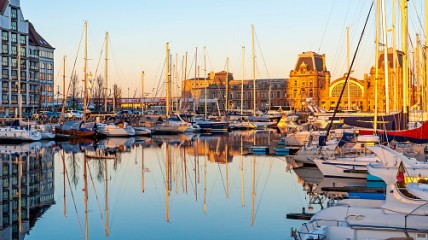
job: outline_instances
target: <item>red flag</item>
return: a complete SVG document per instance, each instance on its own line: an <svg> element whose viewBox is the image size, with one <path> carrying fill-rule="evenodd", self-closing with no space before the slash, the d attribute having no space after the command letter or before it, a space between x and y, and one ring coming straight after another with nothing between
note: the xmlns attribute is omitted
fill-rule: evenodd
<svg viewBox="0 0 428 240"><path fill-rule="evenodd" d="M403 182L404 180L404 175L405 169L403 163L404 162L400 162L400 163L396 177L397 181L399 182Z"/></svg>

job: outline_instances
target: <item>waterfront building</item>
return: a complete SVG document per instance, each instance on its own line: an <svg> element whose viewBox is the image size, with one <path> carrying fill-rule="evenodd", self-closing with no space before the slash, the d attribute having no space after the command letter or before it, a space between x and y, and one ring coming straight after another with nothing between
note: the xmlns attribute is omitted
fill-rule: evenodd
<svg viewBox="0 0 428 240"><path fill-rule="evenodd" d="M0 0L0 29L2 38L2 42L1 54L2 58L1 73L1 92L2 100L0 106L0 116L11 116L16 115L18 108L18 88L17 84L18 78L18 46L21 45L21 88L23 113L29 114L38 110L52 106L54 101L54 48L36 31L34 27L29 21L24 19L21 9L19 0Z"/></svg>
<svg viewBox="0 0 428 240"><path fill-rule="evenodd" d="M304 110L308 100L311 99L312 103L321 107L327 110L333 110L338 103L339 97L346 79L346 72L342 77L332 80L330 73L326 67L326 58L324 54L322 55L312 52L305 52L298 55L297 61L294 69L290 71L290 77L287 88L287 98L288 104L298 110ZM349 90L351 103L350 102L351 110L358 110L368 112L373 112L375 104L375 92L376 80L375 67L372 66L369 74L365 74L362 80L350 76L348 80L350 86ZM393 58L393 50L388 48L388 63L389 79L388 81L390 102L396 102L396 105L390 103L390 111L401 110L403 101L402 90L402 57L403 53L397 50L396 66L394 69ZM377 85L378 89L378 112L382 113L386 111L385 73L384 68L384 57L382 52L379 56L379 65ZM340 109L348 109L348 89L346 87L343 93ZM411 91L411 106L417 102L417 95L416 91Z"/></svg>
<svg viewBox="0 0 428 240"><path fill-rule="evenodd" d="M290 76L287 88L287 95L288 105L293 107L297 110L303 110L307 99L311 98L313 103L319 106L322 98L325 102L325 94L329 89L330 80L331 76L326 67L325 54L321 55L313 52L305 52L298 55L298 58L294 69L290 71Z"/></svg>
<svg viewBox="0 0 428 240"><path fill-rule="evenodd" d="M216 100L221 111L225 110L226 92L226 86L228 89L228 110L233 111L240 110L241 104L241 85L244 89L243 104L243 109L252 111L254 103L253 80L246 80L234 79L233 74L229 72L228 74L224 71L215 73L211 72L207 78L195 78L184 80L183 87L183 100L188 103L183 105L185 108L192 109L191 105L194 97L197 105L196 109L199 113L204 111L204 104L205 86L207 89L207 97L209 104L209 112L216 112ZM270 106L285 106L287 102L286 99L287 79L283 78L279 78L275 79L256 79L256 108L263 111L268 109L270 101Z"/></svg>

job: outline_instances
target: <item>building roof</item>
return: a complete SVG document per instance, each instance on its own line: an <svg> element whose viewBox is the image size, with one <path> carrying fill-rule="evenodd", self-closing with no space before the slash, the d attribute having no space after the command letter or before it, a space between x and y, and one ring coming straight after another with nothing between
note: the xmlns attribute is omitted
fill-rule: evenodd
<svg viewBox="0 0 428 240"><path fill-rule="evenodd" d="M3 13L5 9L8 4L9 1L7 0L0 0L0 12Z"/></svg>
<svg viewBox="0 0 428 240"><path fill-rule="evenodd" d="M53 49L54 49L36 30L31 22L29 22L29 38L30 44L37 46Z"/></svg>
<svg viewBox="0 0 428 240"><path fill-rule="evenodd" d="M300 53L295 67L295 71L300 71L298 70L302 67L307 68L304 70L311 71L323 71L323 59L322 55L312 52L305 52L301 54Z"/></svg>

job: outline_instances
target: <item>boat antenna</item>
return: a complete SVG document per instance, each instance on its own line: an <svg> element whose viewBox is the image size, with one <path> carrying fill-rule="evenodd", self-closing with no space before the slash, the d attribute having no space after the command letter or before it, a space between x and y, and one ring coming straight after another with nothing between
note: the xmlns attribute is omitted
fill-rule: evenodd
<svg viewBox="0 0 428 240"><path fill-rule="evenodd" d="M339 105L341 101L344 91L350 75L360 46L362 39L363 36L366 29L367 24L374 4L373 0L366 18L365 24L359 39L358 44L354 53L353 58L348 70L345 81L338 100L338 104L336 104L334 112L329 125L328 126L325 138L322 139L320 146L326 145L325 144L328 136L333 124L333 122L337 113Z"/></svg>

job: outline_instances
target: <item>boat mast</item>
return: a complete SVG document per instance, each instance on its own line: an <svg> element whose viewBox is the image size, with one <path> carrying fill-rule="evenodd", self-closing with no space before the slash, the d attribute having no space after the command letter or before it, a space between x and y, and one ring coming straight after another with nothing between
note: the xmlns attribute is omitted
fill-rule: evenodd
<svg viewBox="0 0 428 240"><path fill-rule="evenodd" d="M63 60L63 92L63 101L61 113L61 122L64 123L64 116L65 108L67 97L65 81L66 79L66 55L64 55Z"/></svg>
<svg viewBox="0 0 428 240"><path fill-rule="evenodd" d="M207 75L206 58L206 47L204 47L204 116L206 120L207 118Z"/></svg>
<svg viewBox="0 0 428 240"><path fill-rule="evenodd" d="M106 32L105 36L105 40L106 44L105 49L106 53L105 54L105 86L104 103L104 112L108 113L107 112L108 108L106 107L108 106L107 101L107 92L109 87L108 82L108 60L109 52L108 54L109 44L109 32Z"/></svg>
<svg viewBox="0 0 428 240"><path fill-rule="evenodd" d="M196 96L196 89L197 73L197 48L196 46L195 55L195 67L194 76L193 93L192 95L193 99L193 112L196 113L196 104L195 100Z"/></svg>
<svg viewBox="0 0 428 240"><path fill-rule="evenodd" d="M83 121L86 122L87 104L87 99L88 93L87 89L88 85L87 72L87 32L88 24L86 20L84 23L84 46L84 64L83 68L84 74L84 88L83 107Z"/></svg>
<svg viewBox="0 0 428 240"><path fill-rule="evenodd" d="M241 89L241 117L243 114L243 102L244 88L243 90L244 84L244 75L245 67L244 63L245 59L245 48L243 45L242 50L242 72Z"/></svg>
<svg viewBox="0 0 428 240"><path fill-rule="evenodd" d="M207 161L208 155L206 150L208 147L205 141L204 151L205 155L204 160L204 197L203 210L206 215L207 212Z"/></svg>
<svg viewBox="0 0 428 240"><path fill-rule="evenodd" d="M186 99L186 106L187 104L187 98L185 94L185 85L186 87L185 83L187 82L187 67L188 57L188 53L187 50L184 58L184 75L182 83L182 96L183 100Z"/></svg>
<svg viewBox="0 0 428 240"><path fill-rule="evenodd" d="M104 164L105 166L105 175L106 173L105 180L105 199L106 197L105 206L106 224L105 229L107 238L109 235L109 213L108 190L108 163L106 158Z"/></svg>
<svg viewBox="0 0 428 240"><path fill-rule="evenodd" d="M169 192L170 170L170 155L171 153L169 143L167 143L166 146L166 170L165 189L166 207L165 216L166 222L169 222Z"/></svg>
<svg viewBox="0 0 428 240"><path fill-rule="evenodd" d="M17 72L18 78L18 88L17 86L18 92L18 107L19 105L18 112L18 117L20 121L22 118L22 103L21 86L21 44L18 44L18 50L17 65L18 70L17 68L18 74ZM47 97L45 93L45 98ZM46 91L45 92L46 94Z"/></svg>
<svg viewBox="0 0 428 240"><path fill-rule="evenodd" d="M226 77L225 82L226 88L225 105L225 111L227 114L228 110L228 103L229 99L228 101L229 93L229 57L227 57L226 62Z"/></svg>
<svg viewBox="0 0 428 240"><path fill-rule="evenodd" d="M376 51L375 58L375 93L374 112L374 122L373 126L374 130L374 134L376 135L377 130L378 102L378 89L379 69L379 62L378 64L379 56L379 25L380 5L380 0L377 0L376 3L376 30L375 50Z"/></svg>
<svg viewBox="0 0 428 240"><path fill-rule="evenodd" d="M428 56L426 53L425 55L425 72L424 81L425 79L423 86L424 87L423 92L423 107L424 115L423 120L425 121L427 120L428 108L427 99L426 99L428 96ZM425 9L426 7L425 14L425 29L426 29L428 29L428 2L425 1ZM426 30L425 33L425 46L428 46L428 31Z"/></svg>
<svg viewBox="0 0 428 240"><path fill-rule="evenodd" d="M243 137L241 134L240 141L241 139L240 143L241 161L241 195L241 206L244 207L245 205L245 195L244 174L244 168L243 151L244 148L243 143Z"/></svg>
<svg viewBox="0 0 428 240"><path fill-rule="evenodd" d="M88 196L88 187L87 168L87 159L86 150L84 153L84 205L85 223L85 234L86 238L84 239L88 240L89 239L88 232L88 208L87 204Z"/></svg>
<svg viewBox="0 0 428 240"><path fill-rule="evenodd" d="M396 29L396 4L396 0L392 1L392 32L393 38L392 36L393 46L393 69L394 93L394 98L395 100L393 104L393 110L398 110L399 108L398 88L397 69L397 58Z"/></svg>
<svg viewBox="0 0 428 240"><path fill-rule="evenodd" d="M388 51L387 34L386 17L386 13L385 0L381 0L382 17L382 21L383 41L384 63L384 72L385 92L385 113L388 114L390 113L389 94L389 74L388 55Z"/></svg>
<svg viewBox="0 0 428 240"><path fill-rule="evenodd" d="M349 26L346 27L347 45L347 69L351 68L350 67L350 33L349 29L350 30ZM351 110L351 105L350 82L347 85L348 104L348 110Z"/></svg>
<svg viewBox="0 0 428 240"><path fill-rule="evenodd" d="M253 77L253 100L253 114L255 117L256 113L256 85L255 60L256 57L255 52L255 48L254 41L255 43L254 30L254 25L252 25L252 59Z"/></svg>
<svg viewBox="0 0 428 240"><path fill-rule="evenodd" d="M253 157L253 163L252 186L252 205L251 222L251 226L255 225L254 224L255 216L255 199L256 195L255 190L255 186L256 180L255 182L256 165L256 159L257 158Z"/></svg>
<svg viewBox="0 0 428 240"><path fill-rule="evenodd" d="M141 89L142 93L141 106L141 114L145 113L144 112L144 103L145 105L144 96L144 80L145 74L143 70L141 73L141 79L142 83L141 81L142 91Z"/></svg>
<svg viewBox="0 0 428 240"><path fill-rule="evenodd" d="M165 75L166 79L166 118L168 119L170 115L170 81L169 76L170 78L169 67L169 43L166 43L166 63L165 67L166 71Z"/></svg>
<svg viewBox="0 0 428 240"><path fill-rule="evenodd" d="M408 24L408 18L407 14L408 14L407 10L408 6L407 0L402 0L401 6L402 34L402 49L403 53L402 60L403 78L402 76L403 82L403 106L404 122L404 126L402 126L402 129L406 129L408 120L408 108L409 104L408 93L408 54L407 46Z"/></svg>

